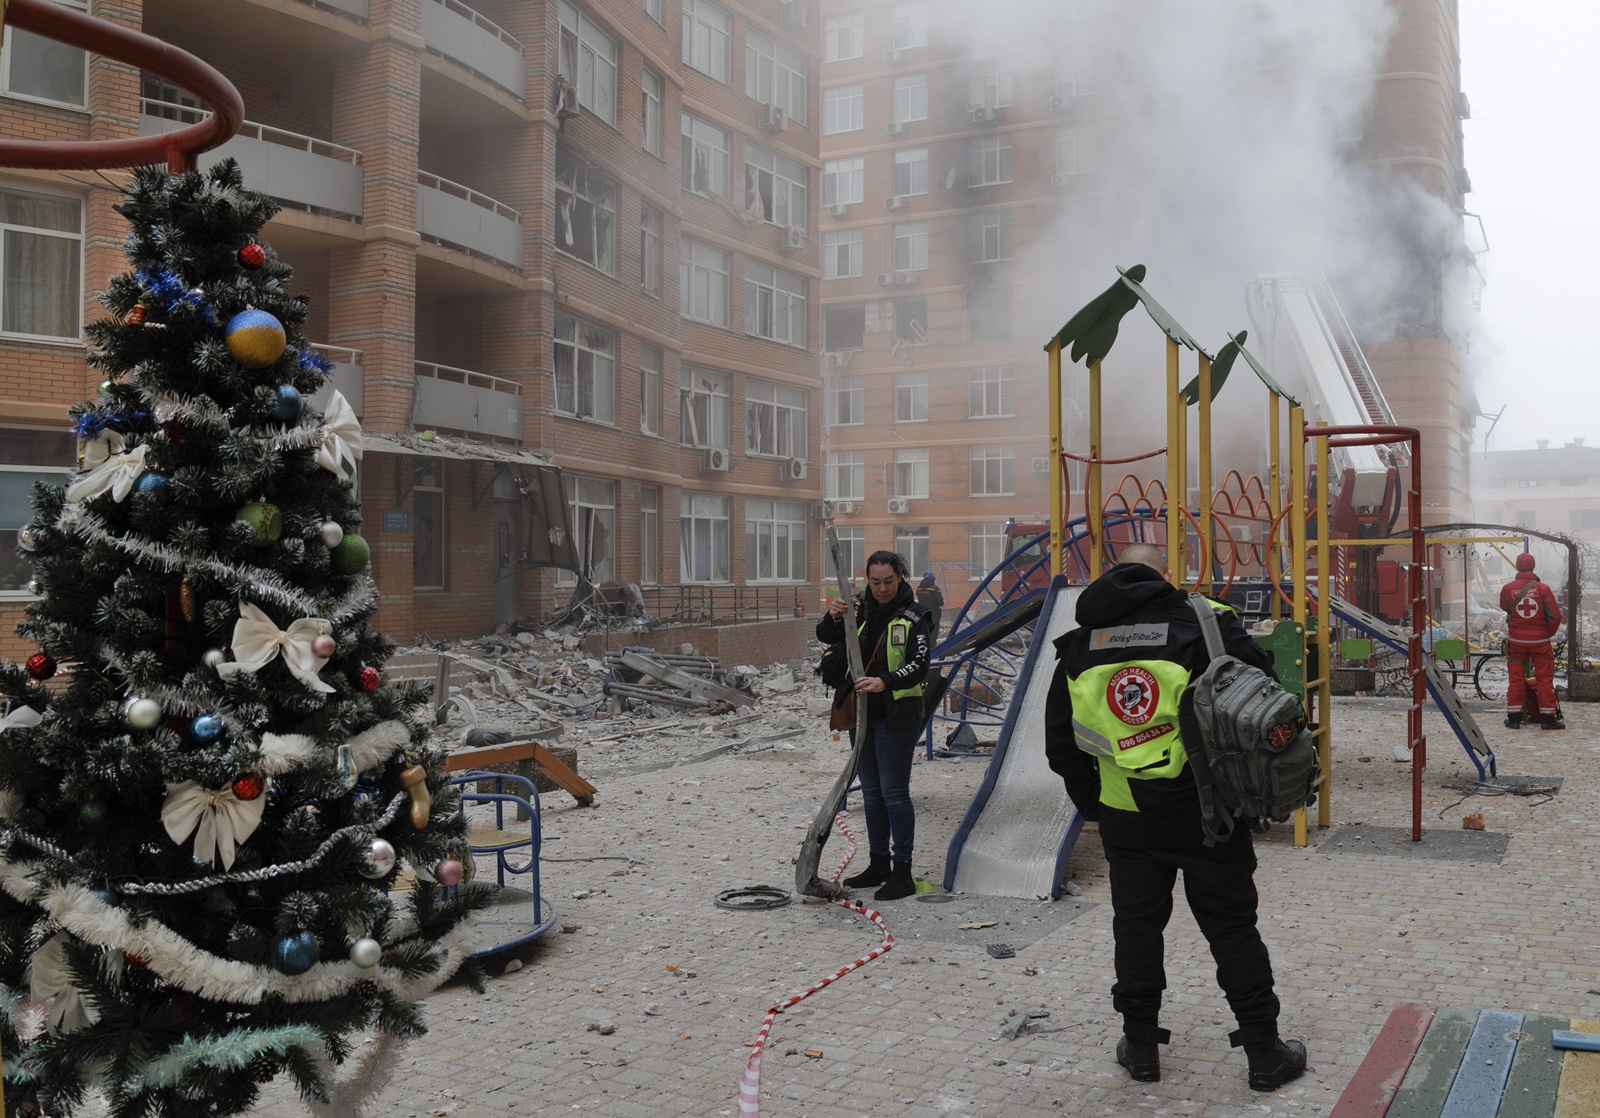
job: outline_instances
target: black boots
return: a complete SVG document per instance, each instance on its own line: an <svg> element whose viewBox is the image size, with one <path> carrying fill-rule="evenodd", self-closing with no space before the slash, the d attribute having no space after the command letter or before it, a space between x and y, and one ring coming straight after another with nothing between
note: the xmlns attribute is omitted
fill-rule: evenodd
<svg viewBox="0 0 1600 1118"><path fill-rule="evenodd" d="M1279 1039L1268 1043L1248 1044L1244 1046L1249 1064L1249 1087L1257 1091L1271 1091L1299 1077L1306 1069L1307 1055L1303 1042Z"/></svg>
<svg viewBox="0 0 1600 1118"><path fill-rule="evenodd" d="M912 864L910 860L893 859L890 871L882 887L874 893L874 899L878 901L894 900L913 895L917 891L912 874Z"/></svg>
<svg viewBox="0 0 1600 1118"><path fill-rule="evenodd" d="M845 887L856 888L881 885L890 880L891 872L891 861L889 855L870 854L868 867L859 874L845 879L842 883Z"/></svg>
<svg viewBox="0 0 1600 1118"><path fill-rule="evenodd" d="M1156 1082L1160 1080L1159 1046L1153 1042L1136 1041L1124 1036L1119 1040L1116 1050L1116 1062L1126 1069L1133 1080L1139 1082Z"/></svg>
<svg viewBox="0 0 1600 1118"><path fill-rule="evenodd" d="M1541 728L1545 730L1562 730L1566 729L1564 719L1560 713L1551 713L1541 715Z"/></svg>
<svg viewBox="0 0 1600 1118"><path fill-rule="evenodd" d="M1514 729L1520 728L1523 720L1523 712L1519 711L1516 711L1507 713L1503 723L1507 728Z"/></svg>

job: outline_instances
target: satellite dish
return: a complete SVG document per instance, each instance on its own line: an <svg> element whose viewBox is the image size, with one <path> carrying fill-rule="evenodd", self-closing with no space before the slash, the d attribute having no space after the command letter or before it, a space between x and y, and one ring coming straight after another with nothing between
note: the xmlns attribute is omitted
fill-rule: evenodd
<svg viewBox="0 0 1600 1118"><path fill-rule="evenodd" d="M955 189L957 181L958 167L952 166L947 174L945 182L945 189L950 190Z"/></svg>

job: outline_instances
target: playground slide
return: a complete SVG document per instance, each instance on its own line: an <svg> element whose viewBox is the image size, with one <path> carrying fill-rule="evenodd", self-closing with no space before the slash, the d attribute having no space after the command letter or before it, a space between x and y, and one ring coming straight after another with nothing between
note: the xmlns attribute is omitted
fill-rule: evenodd
<svg viewBox="0 0 1600 1118"><path fill-rule="evenodd" d="M947 857L944 885L948 890L987 895L1035 898L1060 896L1064 867L1083 822L1065 794L1063 782L1047 765L1043 740L1046 696L1055 666L1053 640L1073 626L1075 606L1082 587L1071 587L1059 576L1052 582L1024 662L1018 690L1012 695L988 771L951 842Z"/></svg>
<svg viewBox="0 0 1600 1118"><path fill-rule="evenodd" d="M1496 773L1496 758L1480 728L1471 714L1465 709L1453 687L1444 678L1435 660L1424 652L1422 659L1428 691L1478 771L1481 781ZM1411 634L1335 596L1328 604L1335 616L1395 650L1405 653Z"/></svg>

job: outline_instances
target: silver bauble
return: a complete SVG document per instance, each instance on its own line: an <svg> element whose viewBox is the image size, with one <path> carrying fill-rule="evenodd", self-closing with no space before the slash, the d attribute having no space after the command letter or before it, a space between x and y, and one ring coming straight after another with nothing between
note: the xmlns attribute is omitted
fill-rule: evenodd
<svg viewBox="0 0 1600 1118"><path fill-rule="evenodd" d="M153 412L154 417L158 423L166 424L176 417L178 410L177 403L170 401L164 401L156 405Z"/></svg>
<svg viewBox="0 0 1600 1118"><path fill-rule="evenodd" d="M29 594L36 596L41 595L43 591L42 584L36 579L30 579L25 588Z"/></svg>
<svg viewBox="0 0 1600 1118"><path fill-rule="evenodd" d="M326 545L331 548L336 547L342 542L345 532L341 525L333 521L325 521L321 526L321 535Z"/></svg>
<svg viewBox="0 0 1600 1118"><path fill-rule="evenodd" d="M18 547L24 550L31 551L37 547L38 537L36 529L30 524L22 526L18 531L17 538Z"/></svg>
<svg viewBox="0 0 1600 1118"><path fill-rule="evenodd" d="M372 879L382 878L394 868L397 858L396 850L388 841L374 836L362 859L360 870L363 876Z"/></svg>
<svg viewBox="0 0 1600 1118"><path fill-rule="evenodd" d="M135 697L124 702L123 711L124 717L128 725L136 729L152 729L162 721L163 713L160 703L154 699L143 697Z"/></svg>
<svg viewBox="0 0 1600 1118"><path fill-rule="evenodd" d="M210 648L203 653L201 659L205 665L214 669L226 662L227 656L226 652L220 648Z"/></svg>
<svg viewBox="0 0 1600 1118"><path fill-rule="evenodd" d="M357 940L352 944L349 957L351 962L356 966L363 969L369 969L378 965L382 954L381 944L375 939L368 937L364 937Z"/></svg>

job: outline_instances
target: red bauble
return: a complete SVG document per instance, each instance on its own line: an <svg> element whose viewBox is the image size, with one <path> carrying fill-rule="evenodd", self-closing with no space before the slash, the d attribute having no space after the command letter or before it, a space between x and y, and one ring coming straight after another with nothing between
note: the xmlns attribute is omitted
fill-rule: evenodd
<svg viewBox="0 0 1600 1118"><path fill-rule="evenodd" d="M145 307L141 304L137 304L129 310L125 317L125 325L131 328L140 328L144 324L146 312Z"/></svg>
<svg viewBox="0 0 1600 1118"><path fill-rule="evenodd" d="M30 678L36 681L47 680L57 673L57 663L48 653L40 652L29 657L25 663L25 671Z"/></svg>
<svg viewBox="0 0 1600 1118"><path fill-rule="evenodd" d="M232 791L236 798L242 801L252 801L260 797L265 789L265 779L259 774L251 772L243 774L235 779L232 783Z"/></svg>
<svg viewBox="0 0 1600 1118"><path fill-rule="evenodd" d="M378 689L381 684L381 675L378 669L368 666L364 666L359 673L359 684L362 690L371 691Z"/></svg>
<svg viewBox="0 0 1600 1118"><path fill-rule="evenodd" d="M149 965L150 960L149 954L142 952L138 952L124 951L124 961L130 965L141 967Z"/></svg>
<svg viewBox="0 0 1600 1118"><path fill-rule="evenodd" d="M260 244L250 243L241 248L238 254L240 262L246 267L253 269L262 267L266 261L266 253Z"/></svg>

